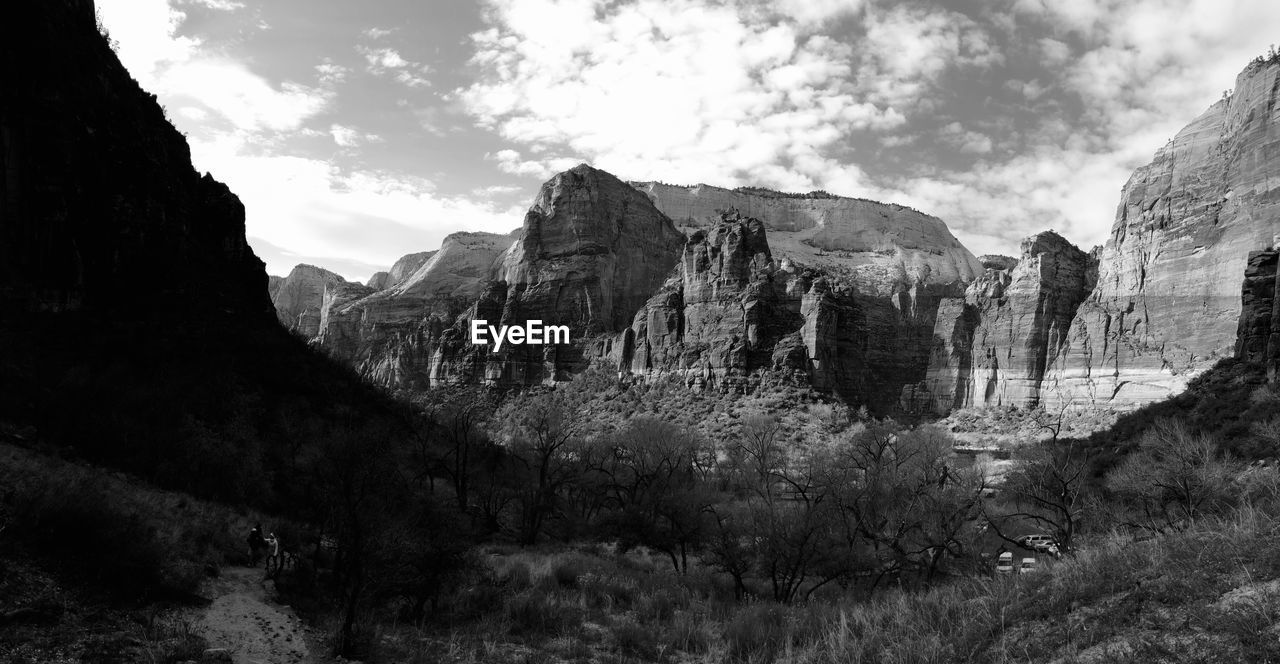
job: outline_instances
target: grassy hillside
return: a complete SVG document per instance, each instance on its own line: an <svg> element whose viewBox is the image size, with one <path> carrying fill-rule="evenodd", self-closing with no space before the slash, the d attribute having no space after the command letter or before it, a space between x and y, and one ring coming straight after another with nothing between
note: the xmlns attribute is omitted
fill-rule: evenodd
<svg viewBox="0 0 1280 664"><path fill-rule="evenodd" d="M173 662L199 657L206 644L194 634L180 609L202 604L198 593L202 581L225 565L245 563L244 536L253 523L263 522L282 534L294 532L290 524L253 511L235 510L177 492L161 490L131 477L0 442L0 608L0 662L124 661Z"/></svg>
<svg viewBox="0 0 1280 664"><path fill-rule="evenodd" d="M791 607L762 602L733 603L731 592L703 569L678 577L642 550L623 553L600 547L534 551L491 549L486 553L490 574L460 601L452 623L428 628L387 627L382 634L382 656L388 661L481 663L551 662L866 663L1045 662L1280 662L1280 556L1273 545L1280 533L1280 519L1272 508L1249 507L1224 518L1203 521L1181 533L1140 541L1118 534L1093 538L1079 555L1032 574L1010 577L975 576L922 592L893 589L869 598L845 594Z"/></svg>

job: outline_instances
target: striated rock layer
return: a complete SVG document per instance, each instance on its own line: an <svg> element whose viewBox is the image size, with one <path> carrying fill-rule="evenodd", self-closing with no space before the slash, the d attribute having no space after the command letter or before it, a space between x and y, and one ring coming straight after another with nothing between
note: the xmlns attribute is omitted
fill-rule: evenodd
<svg viewBox="0 0 1280 664"><path fill-rule="evenodd" d="M980 262L953 236L943 221L905 206L835 196L821 192L805 195L782 194L762 189L727 189L705 185L686 187L653 182L631 183L653 200L656 206L680 225L695 228L717 224L721 210L734 210L746 216L760 219L769 233L773 256L780 261L789 261L826 271L853 285L864 294L891 297L918 284L951 284L972 281L984 271Z"/></svg>
<svg viewBox="0 0 1280 664"><path fill-rule="evenodd" d="M378 383L398 387L424 387L444 382L481 381L493 384L522 385L560 379L586 366L593 337L620 331L664 280L679 256L684 237L647 198L613 176L584 164L558 175L543 185L519 232L509 236L464 232L450 236L439 251L399 284L363 297L351 290L335 293L325 311L318 342L334 355L351 362ZM471 320L484 320L492 327L522 325L531 320L567 327L574 343L566 345L507 345L497 350L469 343Z"/></svg>
<svg viewBox="0 0 1280 664"><path fill-rule="evenodd" d="M973 406L1036 406L1042 402L1045 376L1051 356L1062 348L1079 305L1093 287L1096 276L1096 258L1085 253L1051 230L1023 240L1021 260L988 260L985 274L968 287L964 297L945 300L939 308L928 372L921 390L928 400L919 405L938 412Z"/></svg>
<svg viewBox="0 0 1280 664"><path fill-rule="evenodd" d="M340 275L315 266L302 264L295 267L288 276L275 285L269 284L273 306L282 325L309 338L318 335L320 327L321 311L326 289L333 286L340 286L348 284Z"/></svg>
<svg viewBox="0 0 1280 664"><path fill-rule="evenodd" d="M395 283L395 269L367 285L333 283L324 290L317 343L376 382L389 387L415 389L459 381L518 386L565 378L594 361L606 361L621 371L646 378L670 374L684 376L690 384L722 389L749 389L765 376L805 382L856 401L891 408L904 386L921 382L927 366L938 305L944 298L959 296L980 265L936 220L905 209L856 200L856 208L883 222L877 210L896 210L923 223L940 245L917 238L909 248L886 242L865 256L827 257L814 267L795 254L778 257L773 240L790 232L769 230L772 222L734 213L719 215L686 238L646 195L605 172L583 165L552 178L542 187L520 230L509 237L465 232L453 235L412 274ZM568 328L573 343L558 345L472 345L471 320L512 327L533 320ZM853 224L857 215L845 214L839 224Z"/></svg>
<svg viewBox="0 0 1280 664"><path fill-rule="evenodd" d="M1235 354L1238 359L1261 364L1266 368L1268 379L1274 382L1280 378L1280 296L1280 268L1280 246L1263 251L1251 253L1247 262L1242 292L1242 308L1238 330Z"/></svg>
<svg viewBox="0 0 1280 664"><path fill-rule="evenodd" d="M929 306L899 308L898 300L862 293L817 269L801 268L773 256L764 223L759 220L728 212L712 227L694 232L685 244L678 270L636 315L631 325L609 346L609 357L622 372L648 378L665 375L680 375L689 386L742 391L752 388L766 376L808 384L884 411L894 405L904 385L922 376L928 355L918 349L926 348L941 294L921 285L912 300Z"/></svg>
<svg viewBox="0 0 1280 664"><path fill-rule="evenodd" d="M1190 378L1233 352L1241 305L1238 283L1252 249L1270 245L1280 228L1280 154L1275 147L1280 138L1280 61L1252 62L1238 77L1233 94L1212 106L1157 153L1152 163L1137 170L1123 189L1116 220L1099 261L1097 285L1072 322L1067 343L1056 353L1046 380L1052 384L1053 401L1137 406L1181 391Z"/></svg>

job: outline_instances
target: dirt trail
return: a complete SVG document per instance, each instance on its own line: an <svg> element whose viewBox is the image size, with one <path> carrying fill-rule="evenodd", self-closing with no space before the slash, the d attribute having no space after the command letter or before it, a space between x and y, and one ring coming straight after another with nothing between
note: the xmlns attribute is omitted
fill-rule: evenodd
<svg viewBox="0 0 1280 664"><path fill-rule="evenodd" d="M235 664L320 664L326 660L313 654L318 651L314 641L292 609L269 600L268 585L263 583L264 570L238 567L223 568L219 577L212 580L208 593L214 602L201 613L196 629L208 642L209 648L224 648L231 652Z"/></svg>

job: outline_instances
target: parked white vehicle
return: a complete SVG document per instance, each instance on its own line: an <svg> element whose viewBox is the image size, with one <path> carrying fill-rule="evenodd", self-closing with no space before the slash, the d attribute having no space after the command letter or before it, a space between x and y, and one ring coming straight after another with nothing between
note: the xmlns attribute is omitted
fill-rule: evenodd
<svg viewBox="0 0 1280 664"><path fill-rule="evenodd" d="M1011 574L1014 572L1013 559L1013 554L1010 552L1003 552L998 557L995 569L997 574Z"/></svg>
<svg viewBox="0 0 1280 664"><path fill-rule="evenodd" d="M1025 548L1038 552L1048 553L1053 549L1059 548L1053 536L1041 534L1025 535L1018 539L1019 544Z"/></svg>
<svg viewBox="0 0 1280 664"><path fill-rule="evenodd" d="M1038 569L1036 559L1031 557L1025 557L1020 560L1022 561L1018 570L1019 574L1023 574L1035 572Z"/></svg>

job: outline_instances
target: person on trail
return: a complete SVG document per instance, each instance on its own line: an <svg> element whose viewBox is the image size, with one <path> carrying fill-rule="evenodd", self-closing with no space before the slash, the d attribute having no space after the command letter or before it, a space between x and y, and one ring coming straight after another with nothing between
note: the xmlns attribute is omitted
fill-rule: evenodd
<svg viewBox="0 0 1280 664"><path fill-rule="evenodd" d="M266 550L266 569L269 576L280 571L280 545L279 540L273 531L264 539L264 546Z"/></svg>
<svg viewBox="0 0 1280 664"><path fill-rule="evenodd" d="M253 527L248 536L247 540L250 551L250 567L256 567L262 558L263 554L267 547L267 542L262 533L262 528L260 523Z"/></svg>

